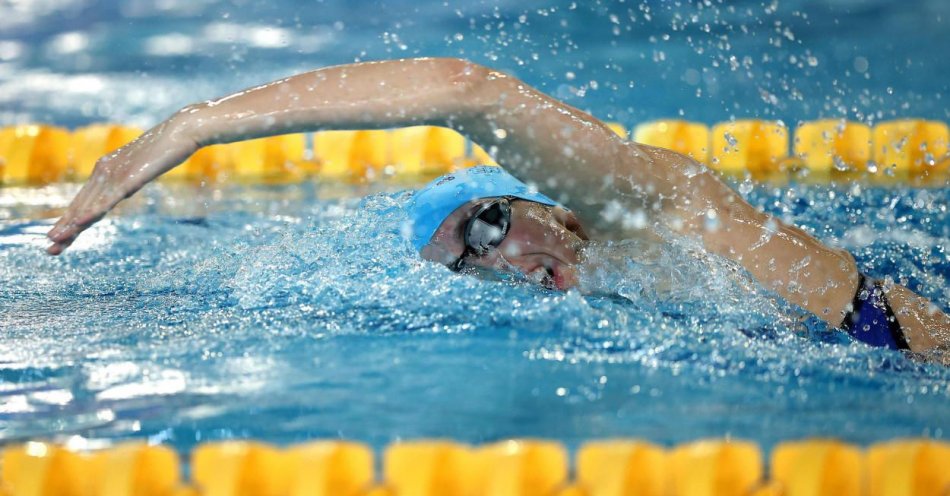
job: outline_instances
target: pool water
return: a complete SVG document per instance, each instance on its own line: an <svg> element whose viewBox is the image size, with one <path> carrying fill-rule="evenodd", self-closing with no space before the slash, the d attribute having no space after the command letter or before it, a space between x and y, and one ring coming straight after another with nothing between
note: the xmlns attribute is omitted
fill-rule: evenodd
<svg viewBox="0 0 950 496"><path fill-rule="evenodd" d="M554 292L514 282L489 281L461 276L420 260L401 237L407 193L398 185L352 186L309 183L280 186L151 185L82 237L64 257L46 257L42 236L79 187L0 188L0 442L53 437L86 447L125 438L149 438L186 450L206 440L245 437L283 444L314 438L353 438L379 446L403 438L448 437L471 442L531 436L560 440L572 447L585 439L624 435L668 444L723 434L758 441L766 448L783 439L826 435L863 444L899 436L946 438L950 429L950 372L942 367L917 363L899 353L859 345L760 288L734 265L707 255L685 240L670 237L663 249L631 242L600 242L591 247L592 265L613 265L607 272L590 269L582 291ZM359 60L427 55L464 57L505 70L595 115L631 126L652 118L681 117L709 124L744 117L781 119L791 128L801 120L834 117L871 123L907 115L946 121L950 58L932 56L933 47L950 46L950 4L942 0L886 1L663 2L485 1L461 2L375 1L357 10L345 1L54 0L0 3L0 125L39 121L70 127L101 121L149 127L187 104L316 67ZM752 203L855 255L862 269L876 276L891 275L948 310L950 298L950 186L923 189L855 185L759 184L741 180L734 185Z"/></svg>
<svg viewBox="0 0 950 496"><path fill-rule="evenodd" d="M158 439L185 450L202 440L250 437L280 443L327 437L359 439L379 446L401 438L446 437L472 442L527 436L558 439L573 447L582 440L607 436L634 436L667 444L722 434L769 444L784 439L825 434L864 444L897 436L945 436L950 428L950 369L917 363L897 352L859 345L761 289L735 267L675 238L663 250L629 243L598 243L590 252L620 264L615 271L586 280L592 294L554 292L520 283L479 280L418 259L402 236L404 192L383 187L376 193L351 187L342 200L339 187L307 185L271 187L233 187L211 194L191 186L156 185L95 228L62 258L45 256L41 236L51 221L15 220L49 206L4 206L0 245L0 326L5 332L0 344L0 437L4 439L80 435L82 444L128 437ZM747 194L755 204L852 252L871 274L899 274L933 301L947 301L950 273L948 197L950 190L866 189L849 197L852 187L757 185ZM69 187L49 192L48 198L68 198Z"/></svg>

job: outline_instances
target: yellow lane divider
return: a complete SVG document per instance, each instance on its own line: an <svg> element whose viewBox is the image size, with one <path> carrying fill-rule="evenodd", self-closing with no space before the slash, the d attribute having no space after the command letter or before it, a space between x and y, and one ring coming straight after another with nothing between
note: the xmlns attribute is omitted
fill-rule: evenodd
<svg viewBox="0 0 950 496"><path fill-rule="evenodd" d="M784 443L773 450L771 458L771 480L788 496L807 496L817 494L833 494L841 496L858 496L863 494L862 467L862 454L856 447L832 440L809 440Z"/></svg>
<svg viewBox="0 0 950 496"><path fill-rule="evenodd" d="M5 448L0 459L0 486L6 494L11 496L32 495L83 496L89 491L91 484L88 471L86 469L88 460L80 455L51 444L31 442L20 446Z"/></svg>
<svg viewBox="0 0 950 496"><path fill-rule="evenodd" d="M730 494L740 495L749 493L762 483L763 477L762 458L759 448L752 443L737 441L700 441L676 447L667 458L668 472L667 486L672 494L686 496L707 496Z"/></svg>
<svg viewBox="0 0 950 496"><path fill-rule="evenodd" d="M568 456L566 451L560 444L553 442L526 440L509 440L483 447L477 450L473 465L474 481L470 494L489 496L544 496L556 494L558 490L565 488L568 482Z"/></svg>
<svg viewBox="0 0 950 496"><path fill-rule="evenodd" d="M871 128L865 124L836 120L820 120L806 123L798 127L793 144L794 156L799 157L812 170L820 173L829 174L840 172L858 171L865 167L871 159Z"/></svg>
<svg viewBox="0 0 950 496"><path fill-rule="evenodd" d="M50 126L26 125L0 129L0 184L47 184L62 180L69 160L69 150L70 134L66 129Z"/></svg>
<svg viewBox="0 0 950 496"><path fill-rule="evenodd" d="M621 496L633 494L641 494L645 496L663 496L667 478L666 452L660 447L649 443L637 441L612 440L589 443L580 449L576 458L576 484L583 494L594 496Z"/></svg>
<svg viewBox="0 0 950 496"><path fill-rule="evenodd" d="M870 496L888 496L894 494L921 495L945 495L950 493L950 443L923 442L910 440L898 440L872 446L867 453L867 472L869 476Z"/></svg>
<svg viewBox="0 0 950 496"><path fill-rule="evenodd" d="M945 496L950 490L950 443L925 439L906 439L874 444L865 450L836 440L814 439L781 443L772 450L767 475L758 445L739 440L701 440L667 449L635 439L588 442L577 451L572 474L567 451L559 443L541 440L513 440L475 447L448 441L418 441L393 443L385 451L381 474L377 480L372 449L362 444L343 441L319 441L283 448L252 441L210 442L197 447L190 456L191 481L182 481L179 457L167 447L131 442L92 452L74 452L50 443L34 442L5 447L0 454L0 494L7 496L514 496L768 496Z"/></svg>
<svg viewBox="0 0 950 496"><path fill-rule="evenodd" d="M117 149L142 134L142 130L137 128L103 124L94 124L74 130L68 146L67 162L65 166L65 179L69 180L86 178L91 174L97 160L101 157Z"/></svg>
<svg viewBox="0 0 950 496"><path fill-rule="evenodd" d="M746 171L754 174L781 171L781 161L789 156L788 143L788 130L780 123L756 120L741 120L714 125L711 132L711 164L714 168L730 173L739 173Z"/></svg>
<svg viewBox="0 0 950 496"><path fill-rule="evenodd" d="M724 173L763 177L791 172L813 173L820 178L876 177L897 180L942 179L950 170L950 131L944 122L910 119L882 122L872 126L844 120L820 120L802 123L792 136L783 122L748 119L725 122L710 127L681 120L662 120L641 124L633 130L634 141L679 151ZM495 164L487 152L451 129L428 125L390 130L329 131L287 135L205 147L180 166L166 174L165 180L277 182L298 181L308 177L350 181L370 181L382 178L418 180L477 164ZM141 134L139 129L110 124L96 124L71 131L49 125L22 125L0 128L0 185L47 184L59 181L82 181L90 175L98 158L121 147ZM611 129L626 140L629 131L619 123L607 123Z"/></svg>
<svg viewBox="0 0 950 496"><path fill-rule="evenodd" d="M708 163L710 155L710 132L706 125L677 120L661 120L640 125L635 128L633 139L636 142L664 148L670 149L689 156L700 162Z"/></svg>
<svg viewBox="0 0 950 496"><path fill-rule="evenodd" d="M390 163L391 153L391 145L386 131L329 131L314 134L314 155L321 157L322 163L321 173L323 177L338 179L349 179L353 177L364 177L369 170L381 170Z"/></svg>
<svg viewBox="0 0 950 496"><path fill-rule="evenodd" d="M383 488L380 494L424 496L432 495L447 496L468 496L475 484L476 472L470 469L473 463L474 452L471 447L449 441L415 441L392 444L386 449L383 467Z"/></svg>
<svg viewBox="0 0 950 496"><path fill-rule="evenodd" d="M942 172L946 171L950 163L947 159L950 131L945 123L932 121L910 120L900 120L880 124L874 128L872 142L872 156L882 170L893 167L896 174L903 175L920 175L932 170Z"/></svg>

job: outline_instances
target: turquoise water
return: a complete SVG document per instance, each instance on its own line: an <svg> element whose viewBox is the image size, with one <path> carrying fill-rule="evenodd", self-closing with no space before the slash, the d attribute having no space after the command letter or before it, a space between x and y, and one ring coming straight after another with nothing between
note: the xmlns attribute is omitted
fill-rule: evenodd
<svg viewBox="0 0 950 496"><path fill-rule="evenodd" d="M478 442L514 436L541 436L569 443L605 436L634 436L669 444L707 436L731 435L770 444L782 439L826 434L861 443L901 436L945 437L950 427L950 370L918 364L896 352L858 345L763 291L731 264L704 255L680 239L662 250L629 243L597 244L590 252L618 263L616 270L586 283L596 294L560 293L516 283L492 282L455 274L417 258L400 235L406 193L351 190L339 201L340 188L304 186L226 188L218 195L182 186L156 186L96 227L64 257L47 257L39 247L49 221L7 220L0 233L0 326L5 332L0 344L0 439L80 435L80 444L127 437L162 439L184 450L203 440L251 437L284 444L317 437L350 438L381 445L397 439L432 435ZM753 202L855 253L861 266L873 274L901 274L935 301L947 301L949 268L947 190L864 189L860 197L848 197L848 188L759 186L748 192ZM3 207L4 217L32 217L45 205Z"/></svg>
<svg viewBox="0 0 950 496"><path fill-rule="evenodd" d="M379 446L397 439L430 436L481 442L513 436L542 436L575 445L583 439L632 435L667 444L708 436L730 435L770 444L783 439L825 434L864 444L901 435L945 438L950 430L950 371L916 363L897 353L854 344L761 289L736 268L674 237L664 249L631 243L598 243L589 251L617 268L584 281L589 293L563 293L460 276L420 260L399 237L405 194L397 185L368 189L309 184L274 187L151 186L81 238L65 257L44 256L41 236L78 186L0 190L0 442L49 436L81 446L130 437L166 441L185 451L202 440L251 437L281 444L320 437L359 439ZM0 125L39 121L68 126L107 121L149 126L189 103L325 64L418 55L462 56L506 70L596 115L631 125L651 118L681 116L709 123L748 115L783 120L791 126L803 118L846 117L870 123L903 115L946 120L950 58L930 56L933 47L950 46L949 3L934 1L734 2L375 2L356 10L350 2L60 1L0 4ZM835 186L762 186L736 185L753 203L855 254L862 268L875 276L896 275L947 310L950 299L950 190Z"/></svg>

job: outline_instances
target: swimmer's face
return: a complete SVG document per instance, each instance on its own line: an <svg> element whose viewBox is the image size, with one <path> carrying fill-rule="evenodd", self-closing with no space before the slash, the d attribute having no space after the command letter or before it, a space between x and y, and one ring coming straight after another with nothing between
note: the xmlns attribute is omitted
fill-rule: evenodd
<svg viewBox="0 0 950 496"><path fill-rule="evenodd" d="M575 215L564 208L548 206L529 201L511 200L511 220L508 234L497 248L490 249L482 256L471 254L464 259L464 266L520 273L528 279L544 286L563 290L578 285L578 272L576 266L579 262L580 250L588 237ZM430 242L421 252L423 258L447 265L453 264L465 252L464 233L468 220L475 214L480 206L492 199L482 199L459 207L443 221Z"/></svg>

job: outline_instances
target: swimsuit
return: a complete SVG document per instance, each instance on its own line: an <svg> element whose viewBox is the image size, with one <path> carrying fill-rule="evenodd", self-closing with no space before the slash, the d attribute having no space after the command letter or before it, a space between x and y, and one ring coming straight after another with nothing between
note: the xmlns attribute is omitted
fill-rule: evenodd
<svg viewBox="0 0 950 496"><path fill-rule="evenodd" d="M907 350L909 347L898 322L886 299L881 281L870 280L860 273L858 288L852 303L852 309L846 316L843 323L845 330L852 338L870 345L894 349Z"/></svg>

